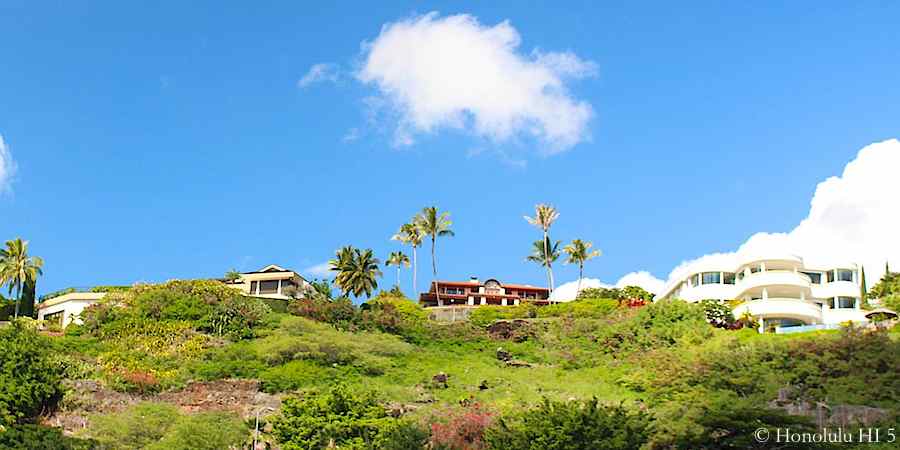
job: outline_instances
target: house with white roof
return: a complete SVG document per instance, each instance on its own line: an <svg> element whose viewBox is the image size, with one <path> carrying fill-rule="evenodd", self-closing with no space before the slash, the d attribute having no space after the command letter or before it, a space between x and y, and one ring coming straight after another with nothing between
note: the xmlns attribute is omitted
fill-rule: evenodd
<svg viewBox="0 0 900 450"><path fill-rule="evenodd" d="M677 269L658 298L676 298L693 302L708 299L727 301L734 300L737 305L732 309L735 317L750 316L759 322L761 332L773 327L782 329L798 326L814 326L806 328L825 328L847 322L868 323L862 304L859 267L851 262L809 263L799 256L790 254L770 254L763 256L731 255L710 258L704 258Z"/></svg>

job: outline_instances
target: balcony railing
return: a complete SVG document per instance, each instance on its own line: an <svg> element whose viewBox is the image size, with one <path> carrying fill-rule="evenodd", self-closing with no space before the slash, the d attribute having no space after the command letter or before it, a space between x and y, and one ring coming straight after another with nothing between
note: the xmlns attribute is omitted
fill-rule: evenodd
<svg viewBox="0 0 900 450"><path fill-rule="evenodd" d="M807 321L813 321L817 322L822 320L822 307L816 303L811 301L794 298L772 297L766 299L755 299L742 303L734 308L734 315L738 317L748 312L751 316L773 317L800 318Z"/></svg>

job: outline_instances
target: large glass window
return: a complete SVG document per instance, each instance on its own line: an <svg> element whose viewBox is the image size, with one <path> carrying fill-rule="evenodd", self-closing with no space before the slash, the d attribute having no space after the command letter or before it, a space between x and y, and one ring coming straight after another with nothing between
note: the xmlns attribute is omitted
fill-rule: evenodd
<svg viewBox="0 0 900 450"><path fill-rule="evenodd" d="M835 281L834 271L833 270L827 272L827 282L830 282L828 283Z"/></svg>
<svg viewBox="0 0 900 450"><path fill-rule="evenodd" d="M856 301L856 297L837 297L837 308L844 309L851 309L855 308Z"/></svg>
<svg viewBox="0 0 900 450"><path fill-rule="evenodd" d="M704 272L702 275L702 281L704 285L709 284L721 284L721 272Z"/></svg>
<svg viewBox="0 0 900 450"><path fill-rule="evenodd" d="M692 287L695 287L699 285L699 274L694 274L691 278L691 283L690 283Z"/></svg>
<svg viewBox="0 0 900 450"><path fill-rule="evenodd" d="M802 273L810 278L811 282L814 284L821 284L822 282L822 274L817 272L800 272Z"/></svg>
<svg viewBox="0 0 900 450"><path fill-rule="evenodd" d="M731 285L735 284L735 273L729 272L724 272L724 284L731 284Z"/></svg>
<svg viewBox="0 0 900 450"><path fill-rule="evenodd" d="M853 271L846 269L835 269L837 281L853 281Z"/></svg>
<svg viewBox="0 0 900 450"><path fill-rule="evenodd" d="M278 289L278 280L268 280L264 281L259 281L259 290L260 294L272 294L277 293Z"/></svg>

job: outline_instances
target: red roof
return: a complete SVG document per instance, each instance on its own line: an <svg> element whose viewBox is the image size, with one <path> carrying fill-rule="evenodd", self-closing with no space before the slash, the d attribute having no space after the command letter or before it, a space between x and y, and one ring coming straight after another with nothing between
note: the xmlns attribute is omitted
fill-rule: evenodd
<svg viewBox="0 0 900 450"><path fill-rule="evenodd" d="M457 286L462 287L483 286L485 283L479 280L478 282L470 281L451 281L439 280L434 282L430 286L430 290L434 290L434 284L436 283L443 286ZM549 288L528 285L516 284L504 284L499 282L501 287L508 289L539 291L549 291Z"/></svg>

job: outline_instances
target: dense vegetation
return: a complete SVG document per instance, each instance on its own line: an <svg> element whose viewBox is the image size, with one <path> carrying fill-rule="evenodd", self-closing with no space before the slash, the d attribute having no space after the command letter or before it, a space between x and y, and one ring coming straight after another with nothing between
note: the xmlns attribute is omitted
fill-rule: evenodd
<svg viewBox="0 0 900 450"><path fill-rule="evenodd" d="M895 423L900 403L900 344L897 332L867 332L851 329L791 336L757 334L754 330L710 325L721 318L712 306L672 301L649 303L642 291L588 291L579 301L547 307L521 306L478 308L469 321L447 324L430 321L425 311L396 292L383 292L360 307L346 300L313 295L280 306L243 296L215 281L176 281L118 291L84 312L84 325L68 327L65 336L48 338L21 323L0 330L0 353L3 357L0 390L0 442L53 442L50 448L236 448L252 440L253 419L223 412L185 412L164 401L165 393L180 390L191 382L241 378L259 380L261 391L282 396L281 409L263 421L260 440L288 449L349 448L539 449L730 448L768 448L754 441L752 432L761 426L812 430L813 419L772 407L774 399L793 404L811 402L879 408L882 423ZM34 423L54 410L80 407L64 399L65 379L98 381L102 386L145 400L118 412L88 411L89 424L72 438ZM614 298L590 298L600 293Z"/></svg>

